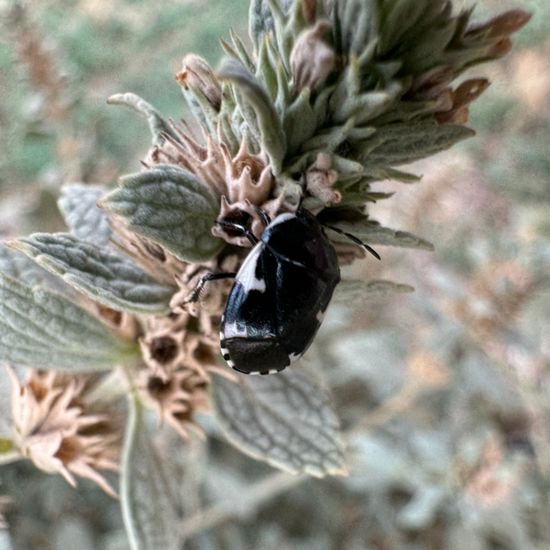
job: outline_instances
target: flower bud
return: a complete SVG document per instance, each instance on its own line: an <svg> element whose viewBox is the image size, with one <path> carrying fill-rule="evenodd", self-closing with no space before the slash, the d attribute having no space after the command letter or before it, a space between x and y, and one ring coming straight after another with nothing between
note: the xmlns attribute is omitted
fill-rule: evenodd
<svg viewBox="0 0 550 550"><path fill-rule="evenodd" d="M297 39L291 54L290 60L295 90L299 93L304 87L309 87L312 91L320 87L334 68L335 64L335 57L334 50L323 40L323 36L331 29L330 23L326 20L319 20L315 26L302 32Z"/></svg>
<svg viewBox="0 0 550 550"><path fill-rule="evenodd" d="M176 75L176 79L185 90L194 89L200 90L215 110L219 111L221 106L222 96L221 86L210 66L201 56L190 54L184 57L183 62L182 70Z"/></svg>

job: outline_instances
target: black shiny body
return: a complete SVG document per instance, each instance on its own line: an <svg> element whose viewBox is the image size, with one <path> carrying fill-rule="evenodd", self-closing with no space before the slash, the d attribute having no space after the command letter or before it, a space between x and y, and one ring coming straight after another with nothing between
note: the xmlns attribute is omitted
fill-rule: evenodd
<svg viewBox="0 0 550 550"><path fill-rule="evenodd" d="M239 271L227 301L220 332L222 353L228 364L238 371L248 374L267 374L283 370L295 359L303 355L316 335L335 288L340 280L340 272L336 252L316 218L306 210L300 210L295 214L281 214L266 227L259 241L251 251Z"/></svg>

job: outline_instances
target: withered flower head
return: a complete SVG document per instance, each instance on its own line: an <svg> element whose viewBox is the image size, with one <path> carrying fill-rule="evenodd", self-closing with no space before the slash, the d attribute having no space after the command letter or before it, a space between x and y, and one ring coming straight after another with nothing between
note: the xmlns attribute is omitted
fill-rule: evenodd
<svg viewBox="0 0 550 550"><path fill-rule="evenodd" d="M225 140L220 128L218 136L204 135L205 146L193 138L189 129L173 123L172 128L175 137L166 134L164 143L152 149L145 161L146 166L162 163L168 163L180 166L197 176L220 201L220 213L216 221L230 221L248 226L258 238L264 227L255 207L259 207L272 217L285 210L284 197L270 198L275 184L275 180L265 153L253 153L246 135L241 140L239 149L234 155ZM250 247L249 241L240 235L235 235L221 227L214 225L212 231L215 236L222 238L231 244L243 247Z"/></svg>
<svg viewBox="0 0 550 550"><path fill-rule="evenodd" d="M325 153L319 153L315 162L309 169L306 174L306 187L308 192L313 196L321 200L323 204L338 203L341 201L342 197L341 193L333 188L338 179L339 173L331 168L332 163L331 156Z"/></svg>
<svg viewBox="0 0 550 550"><path fill-rule="evenodd" d="M146 371L142 372L138 385L144 403L156 412L160 422L165 422L175 429L180 436L186 439L190 429L202 436L202 432L193 421L195 411L208 409L208 378L202 372L195 372L191 369L175 371L165 378L154 375Z"/></svg>
<svg viewBox="0 0 550 550"><path fill-rule="evenodd" d="M29 370L26 381L22 385L13 369L7 368L12 384L12 415L14 430L14 442L21 454L31 460L39 468L49 473L60 473L72 486L76 486L75 476L81 476L92 480L110 495L116 496L114 491L99 470L116 471L119 452L120 433L111 415L104 411L100 413L91 410L91 404L86 402L86 393L89 388L90 378L85 376L71 376L53 371L45 371Z"/></svg>
<svg viewBox="0 0 550 550"><path fill-rule="evenodd" d="M145 337L140 340L143 356L146 366L137 376L137 387L145 405L156 412L160 422L166 422L176 430L182 437L187 438L189 430L203 434L194 421L194 412L209 410L208 389L212 373L233 377L226 369L217 365L217 360L219 353L219 340L212 335L218 333L219 311L207 313L207 308L199 308L198 317L193 317L183 306L178 308L181 313L174 313L167 317L160 317L149 320ZM227 288L223 286L213 292L218 308L223 307L220 297L227 295ZM181 296L188 294L189 287L183 286ZM213 284L211 289L217 288Z"/></svg>

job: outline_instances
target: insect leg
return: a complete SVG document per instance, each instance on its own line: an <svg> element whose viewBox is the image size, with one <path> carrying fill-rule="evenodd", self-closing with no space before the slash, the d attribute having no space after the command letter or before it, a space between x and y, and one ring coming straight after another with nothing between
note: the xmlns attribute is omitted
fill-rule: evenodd
<svg viewBox="0 0 550 550"><path fill-rule="evenodd" d="M236 272L227 272L217 273L209 272L200 278L194 288L189 295L184 301L183 304L193 303L197 302L204 287L207 283L212 281L233 278L236 276Z"/></svg>
<svg viewBox="0 0 550 550"><path fill-rule="evenodd" d="M353 242L368 251L375 257L380 261L381 259L380 255L371 247L353 235L333 226L327 225L324 227L326 227L338 233L347 237Z"/></svg>
<svg viewBox="0 0 550 550"><path fill-rule="evenodd" d="M223 221L216 221L216 224L225 229L228 229L239 233L248 239L252 245L258 244L258 240L252 232L247 228L239 224L232 222L221 220Z"/></svg>

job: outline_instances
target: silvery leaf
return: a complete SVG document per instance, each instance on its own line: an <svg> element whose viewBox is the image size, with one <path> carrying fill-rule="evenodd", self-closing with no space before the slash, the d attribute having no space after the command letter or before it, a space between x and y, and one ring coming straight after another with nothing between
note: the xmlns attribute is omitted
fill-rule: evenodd
<svg viewBox="0 0 550 550"><path fill-rule="evenodd" d="M80 239L92 242L98 245L104 245L108 243L111 235L111 231L106 213L97 206L98 200L107 192L106 188L101 186L78 184L71 184L63 187L61 196L58 201L58 205L70 232Z"/></svg>
<svg viewBox="0 0 550 550"><path fill-rule="evenodd" d="M125 438L121 471L121 504L124 522L132 550L177 550L181 547L178 535L179 511L176 504L177 500L172 493L174 486L165 469L165 465L169 463L169 457L159 456L146 421L142 407L137 398L133 397L130 400L130 410Z"/></svg>
<svg viewBox="0 0 550 550"><path fill-rule="evenodd" d="M104 207L122 217L127 223L131 230L156 242L182 260L194 262L205 261L212 258L223 246L223 241L212 236L211 229L218 215L219 208L217 202L205 185L196 179L194 175L178 167L167 165L159 165L147 171L123 177L120 182L121 186L107 195L101 202Z"/></svg>
<svg viewBox="0 0 550 550"><path fill-rule="evenodd" d="M266 376L254 376L240 375L237 383L217 375L213 376L212 393L216 416L227 438L236 446L249 455L290 473L304 473L318 477L345 473L343 446L339 429L339 422L332 405L330 395L320 384L315 373L301 364L295 365L283 372Z"/></svg>
<svg viewBox="0 0 550 550"><path fill-rule="evenodd" d="M408 285L396 283L386 280L373 280L369 281L355 280L342 280L336 288L332 301L332 303L359 306L362 302L366 302L370 299L383 295L394 293L409 293L414 291L414 288Z"/></svg>
<svg viewBox="0 0 550 550"><path fill-rule="evenodd" d="M288 137L288 145L289 153L292 154L298 150L300 146L314 135L317 123L315 115L310 103L310 93L309 88L305 88L295 100L287 109L284 116L284 126L285 132Z"/></svg>
<svg viewBox="0 0 550 550"><path fill-rule="evenodd" d="M255 47L256 51L258 51L264 36L274 31L273 18L267 2L266 0L252 0L250 4L249 13L249 35Z"/></svg>
<svg viewBox="0 0 550 550"><path fill-rule="evenodd" d="M10 245L19 249L47 270L60 276L65 282L89 297L113 309L141 313L162 313L168 311L170 299L176 290L174 287L159 283L127 257L113 250L84 241L68 234L60 234L37 233L29 237L11 241Z"/></svg>
<svg viewBox="0 0 550 550"><path fill-rule="evenodd" d="M429 242L408 232L398 230L394 230L380 225L376 222L365 219L353 222L336 222L333 225L344 231L353 235L371 245L380 245L393 246L407 248L415 248L433 251L434 249L433 245ZM328 232L331 240L350 243L346 236Z"/></svg>
<svg viewBox="0 0 550 550"><path fill-rule="evenodd" d="M68 288L65 284L56 277L52 275L20 252L9 248L2 242L0 242L0 272L14 279L31 286L41 286L62 293Z"/></svg>
<svg viewBox="0 0 550 550"><path fill-rule="evenodd" d="M409 163L432 155L445 150L458 142L475 135L474 131L463 126L449 124L439 125L432 121L392 124L379 128L374 136L364 141L358 147L363 150L357 159L367 167L372 166L394 166Z"/></svg>
<svg viewBox="0 0 550 550"><path fill-rule="evenodd" d="M117 339L94 317L62 296L47 291L39 287L31 288L12 279L0 274L0 360L18 365L49 369L60 369L74 372L110 369L117 364L135 361L139 354L138 346Z"/></svg>

